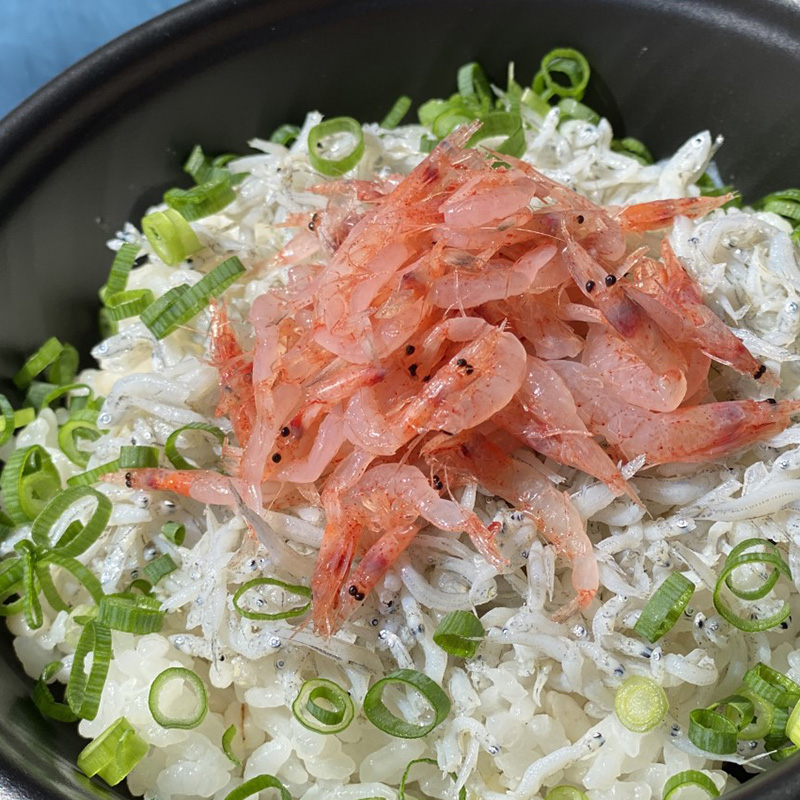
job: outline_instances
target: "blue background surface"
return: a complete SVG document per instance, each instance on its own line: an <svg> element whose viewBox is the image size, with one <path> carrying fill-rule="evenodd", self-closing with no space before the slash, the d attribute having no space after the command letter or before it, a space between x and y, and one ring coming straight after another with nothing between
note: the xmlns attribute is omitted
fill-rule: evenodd
<svg viewBox="0 0 800 800"><path fill-rule="evenodd" d="M98 47L148 19L180 4L184 0L0 0L0 118L42 85L72 64Z"/></svg>

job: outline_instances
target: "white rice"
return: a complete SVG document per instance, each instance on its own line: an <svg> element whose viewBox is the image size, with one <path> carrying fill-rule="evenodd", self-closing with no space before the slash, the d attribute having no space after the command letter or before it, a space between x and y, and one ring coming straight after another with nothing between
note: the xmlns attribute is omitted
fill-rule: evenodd
<svg viewBox="0 0 800 800"><path fill-rule="evenodd" d="M647 800L661 797L666 778L685 769L704 769L721 791L737 783L687 740L688 712L735 691L745 670L760 660L800 681L798 626L746 635L718 617L710 595L726 552L746 537L777 540L800 579L800 425L724 465L664 466L632 479L650 514L582 474L548 461L545 467L564 482L585 517L600 565L601 590L582 624L557 625L544 613L545 602L569 598L568 570L521 516L471 486L459 498L487 521L499 518L527 549L525 569L500 578L469 545L424 530L355 617L328 643L284 622L252 622L233 611L232 595L244 581L263 574L306 582L325 523L319 508L266 513L266 520L302 567L295 573L276 568L264 546L243 538L246 523L227 509L203 507L187 499L99 484L115 505L111 523L99 542L80 558L100 577L105 592L122 591L157 552L168 552L180 567L155 588L168 614L162 633L142 636L113 632L114 655L97 718L79 723L81 736L96 737L123 714L152 749L127 779L132 793L150 798L223 797L245 779L269 772L302 800L355 800L366 797L393 798L409 760L430 757L438 763L414 768L415 795L452 800L464 785L472 798L534 800L562 782L584 787L590 800ZM670 239L707 294L708 301L782 380L782 396L799 397L800 270L786 222L771 214L735 210L715 212L703 221L678 220ZM325 198L307 191L319 179L307 162L306 135L322 117L311 112L291 150L254 138L255 154L232 162L232 171L249 173L225 212L192 224L206 248L176 269L162 264L131 224L109 246L140 242L150 260L131 274L130 288L150 288L157 297L174 285L193 283L223 255L237 254L253 273L227 292L233 314L244 319L251 301L285 274L263 268L290 236L272 225L292 213L324 208ZM123 444L162 444L174 427L199 420L226 425L213 417L218 376L204 354L209 315L203 313L184 329L158 342L139 321L123 321L119 333L93 348L100 369L85 371L79 378L107 397L100 421L110 432L94 443L89 469L115 457ZM694 194L715 146L708 132L693 137L671 158L649 167L612 150L609 123L564 122L555 109L544 119L528 113L526 160L594 201L611 205ZM358 710L371 680L400 667L415 667L441 684L453 699L453 711L445 722L423 740L394 739L374 728ZM149 713L147 697L153 679L167 666L189 666L209 689L209 714L195 730L162 729ZM64 611L57 614L45 604L44 625L31 632L21 615L9 619L17 655L31 677L54 659L64 661L58 679L66 682L80 628ZM299 725L289 709L304 679L325 676L348 688L358 709L354 723L338 737L315 734ZM630 630L656 584L678 569L700 587L684 617L658 647L648 648ZM665 688L671 707L665 724L643 735L627 731L613 714L614 690L630 675L648 675ZM422 158L418 125L387 131L365 124L366 153L354 177L409 170ZM488 632L475 660L447 659L431 639L439 620L449 610L474 607ZM57 412L46 410L16 437L16 446L44 445L64 478L81 471L56 448ZM749 397L758 387L724 370L714 385ZM186 524L185 546L176 547L157 534L168 519ZM233 749L245 765L239 769L222 753L221 736L231 723L239 730ZM743 741L738 756L756 770L769 763L759 746ZM798 587L781 581L774 593L798 611Z"/></svg>

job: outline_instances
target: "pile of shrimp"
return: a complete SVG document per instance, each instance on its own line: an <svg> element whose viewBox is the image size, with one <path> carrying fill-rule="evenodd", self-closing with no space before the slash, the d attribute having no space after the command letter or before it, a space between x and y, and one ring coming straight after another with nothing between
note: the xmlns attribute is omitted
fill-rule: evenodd
<svg viewBox="0 0 800 800"><path fill-rule="evenodd" d="M313 620L316 633L329 637L354 612L425 524L470 538L478 552L500 573L513 561L499 523L488 524L453 499L456 488L474 483L520 510L571 565L575 598L554 613L562 620L588 606L598 590L598 566L583 522L568 493L557 488L536 457L513 457L523 449L585 472L606 484L613 493L639 501L619 465L635 460L645 468L664 463L699 463L722 459L786 428L800 401L715 401L707 380L712 360L749 376L771 394L778 381L705 304L700 291L664 238L657 253L650 232L669 227L676 216L699 217L724 204L730 197L698 197L603 209L513 157L466 147L476 127L464 126L441 142L410 174L371 181L338 180L315 188L328 198L326 210L287 220L301 229L278 256L291 267L286 285L267 290L251 304L248 332L240 334L221 304L213 308L209 351L222 385L216 415L229 417L234 434L224 450L228 475L208 470L131 469L123 478L130 488L171 490L203 502L239 508L257 533L259 510L310 501L326 510L326 527L312 578Z"/></svg>

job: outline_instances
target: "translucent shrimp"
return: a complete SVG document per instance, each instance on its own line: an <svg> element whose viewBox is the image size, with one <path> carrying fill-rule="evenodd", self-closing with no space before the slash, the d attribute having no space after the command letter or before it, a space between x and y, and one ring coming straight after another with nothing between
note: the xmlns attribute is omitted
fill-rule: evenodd
<svg viewBox="0 0 800 800"><path fill-rule="evenodd" d="M521 510L534 522L542 536L570 561L572 568L572 584L577 593L576 598L558 612L557 619L564 619L590 603L597 592L599 581L599 572L594 552L579 514L567 494L558 490L547 476L528 464L513 459L481 434L473 434L454 437L437 437L423 447L423 455L438 469L444 469L448 480L453 476L476 482L488 491L501 497Z"/></svg>
<svg viewBox="0 0 800 800"><path fill-rule="evenodd" d="M664 239L661 246L662 261L644 260L631 272L629 293L642 308L649 313L656 323L676 341L694 345L711 358L732 367L742 374L748 374L766 385L777 386L779 376L766 372L764 366L750 353L741 341L703 301L702 291L689 275L672 249L668 240Z"/></svg>
<svg viewBox="0 0 800 800"><path fill-rule="evenodd" d="M465 270L454 270L437 280L432 287L432 301L435 306L442 308L452 308L469 309L487 302L521 294L528 290L540 271L555 255L558 249L552 244L545 244L531 249L515 262L504 259L491 259L484 268L472 273Z"/></svg>
<svg viewBox="0 0 800 800"><path fill-rule="evenodd" d="M347 438L357 446L376 455L391 455L418 434L430 430L444 430L453 433L481 424L506 405L521 385L525 374L525 349L517 338L477 317L449 319L434 328L418 348L414 372L422 385L409 402L393 413L387 415L381 411L375 393L368 389L360 390L348 404L345 416ZM427 373L429 366L437 361L448 342L469 342L433 373Z"/></svg>
<svg viewBox="0 0 800 800"><path fill-rule="evenodd" d="M638 232L656 230L670 226L676 216L684 216L693 218L702 216L724 205L735 197L735 192L715 197L705 197L705 196L652 201L628 206L622 209L617 216L625 231Z"/></svg>
<svg viewBox="0 0 800 800"><path fill-rule="evenodd" d="M656 374L615 331L607 326L590 325L581 359L583 363L595 370L633 405L656 411L671 411L678 407L686 397L687 379L683 371L671 370L665 374Z"/></svg>
<svg viewBox="0 0 800 800"><path fill-rule="evenodd" d="M567 241L564 253L568 267L575 283L581 291L602 313L604 317L637 354L656 374L669 376L672 380L679 380L677 373L684 373L686 369L685 360L677 347L638 304L628 296L624 282L618 280L610 273L564 230Z"/></svg>
<svg viewBox="0 0 800 800"><path fill-rule="evenodd" d="M214 302L211 306L211 322L209 332L209 346L212 363L217 368L220 379L220 396L215 413L217 417L226 416L230 419L239 445L244 447L249 440L255 418L255 404L252 375L252 359L244 353L234 332L224 305Z"/></svg>
<svg viewBox="0 0 800 800"><path fill-rule="evenodd" d="M384 464L370 469L343 500L346 522L341 532L344 537L360 538L365 528L379 535L377 541L367 550L350 576L340 583L338 570L328 571L324 563L319 565L312 580L312 592L338 595L336 602L325 607L324 615L315 608L315 629L324 633L334 632L364 599L411 542L422 525L419 518L443 530L468 533L476 547L495 567L502 568L507 563L497 550L494 540L496 532L483 525L477 516L453 501L442 498L419 469L410 465Z"/></svg>
<svg viewBox="0 0 800 800"><path fill-rule="evenodd" d="M602 481L617 495L626 494L638 503L638 496L608 456L593 438L578 414L574 401L567 386L558 374L543 361L529 355L525 381L514 401L493 417L494 422L536 451L561 463L578 468Z"/></svg>
<svg viewBox="0 0 800 800"><path fill-rule="evenodd" d="M592 432L603 436L628 460L644 455L648 466L666 463L702 463L724 458L784 430L790 422L790 416L800 411L800 401L757 401L749 400L709 403L705 405L679 408L668 413L655 413L629 404L612 390L597 372L583 365L572 362L549 362L568 385L581 418Z"/></svg>

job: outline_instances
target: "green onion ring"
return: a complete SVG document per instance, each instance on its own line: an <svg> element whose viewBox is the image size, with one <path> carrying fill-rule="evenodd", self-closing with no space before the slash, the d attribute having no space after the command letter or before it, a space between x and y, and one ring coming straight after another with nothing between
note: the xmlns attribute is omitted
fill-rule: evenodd
<svg viewBox="0 0 800 800"><path fill-rule="evenodd" d="M250 796L258 794L266 789L273 788L278 789L282 800L292 800L291 796L287 789L276 777L266 774L262 774L246 781L227 795L223 800L244 800Z"/></svg>
<svg viewBox="0 0 800 800"><path fill-rule="evenodd" d="M120 452L118 460L119 465L119 469L154 468L158 467L159 456L159 452L158 448L150 446L132 445L125 445L120 448Z"/></svg>
<svg viewBox="0 0 800 800"><path fill-rule="evenodd" d="M160 602L154 598L147 596L142 596L124 592L102 596L98 606L97 622L107 628L141 635L160 631L163 624L164 614L160 607Z"/></svg>
<svg viewBox="0 0 800 800"><path fill-rule="evenodd" d="M412 102L410 97L403 95L398 98L393 105L380 124L381 127L387 130L392 130L396 128L411 107Z"/></svg>
<svg viewBox="0 0 800 800"><path fill-rule="evenodd" d="M50 573L50 567L55 566L70 572L88 593L95 603L100 603L104 595L100 581L90 569L74 558L52 550L47 550L40 553L36 562L36 572L44 593L49 603L56 611L69 610L72 606L63 600L55 586Z"/></svg>
<svg viewBox="0 0 800 800"><path fill-rule="evenodd" d="M746 671L742 679L745 686L753 693L760 696L776 708L791 708L800 698L800 686L789 678L766 665L760 662Z"/></svg>
<svg viewBox="0 0 800 800"><path fill-rule="evenodd" d="M471 147L484 139L502 135L506 136L506 140L494 149L497 153L511 155L518 158L524 154L526 147L526 142L521 119L518 115L502 111L497 111L489 113L482 117L482 126L470 139L467 144Z"/></svg>
<svg viewBox="0 0 800 800"><path fill-rule="evenodd" d="M138 735L133 727L123 716L113 723L96 739L91 742L78 756L77 765L87 777L98 775L112 787L122 781L149 751L149 745Z"/></svg>
<svg viewBox="0 0 800 800"><path fill-rule="evenodd" d="M673 627L688 604L696 588L694 584L679 573L672 573L660 584L646 604L634 626L634 631L639 635L647 639L650 643L654 643L669 631Z"/></svg>
<svg viewBox="0 0 800 800"><path fill-rule="evenodd" d="M469 611L459 610L447 614L442 620L433 636L433 641L448 654L463 658L473 658L480 643L485 634L485 629L475 614Z"/></svg>
<svg viewBox="0 0 800 800"><path fill-rule="evenodd" d="M162 554L145 566L142 571L144 577L153 587L163 578L176 570L177 566L169 554Z"/></svg>
<svg viewBox="0 0 800 800"><path fill-rule="evenodd" d="M171 729L192 729L201 724L207 713L208 709L207 695L205 687L198 675L191 670L181 667L170 667L161 672L155 679L151 685L148 697L148 705L153 718L161 727ZM195 693L197 700L197 706L191 715L187 717L169 717L160 709L160 698L166 684L171 681L182 679L191 686Z"/></svg>
<svg viewBox="0 0 800 800"><path fill-rule="evenodd" d="M297 126L289 124L283 124L273 131L270 137L270 142L282 145L286 147L290 146L298 137L301 129Z"/></svg>
<svg viewBox="0 0 800 800"><path fill-rule="evenodd" d="M179 263L187 257L201 248L199 239L187 221L179 212L172 208L168 208L164 211L156 211L149 214L141 220L141 227L156 255L167 265L174 265Z"/></svg>
<svg viewBox="0 0 800 800"><path fill-rule="evenodd" d="M140 245L131 243L124 243L114 257L106 284L102 293L106 301L125 290L127 286L128 277L140 250Z"/></svg>
<svg viewBox="0 0 800 800"><path fill-rule="evenodd" d="M711 779L705 774L696 770L686 770L671 776L667 781L664 787L662 800L669 800L675 792L684 787L692 785L704 790L710 798L715 798L719 797L719 791Z"/></svg>
<svg viewBox="0 0 800 800"><path fill-rule="evenodd" d="M301 585L292 585L273 578L263 577L250 580L241 586L233 596L232 601L235 610L244 618L255 620L273 620L293 618L305 614L311 606L311 589ZM307 598L308 602L302 605L279 612L273 613L258 612L243 608L239 604L242 597L246 592L255 587L260 585L275 586L289 593L301 598Z"/></svg>
<svg viewBox="0 0 800 800"><path fill-rule="evenodd" d="M430 758L418 758L410 761L407 765L403 773L398 790L398 796L397 800L406 800L406 796L405 792L409 777L410 772L413 766L417 764L429 764L434 766L438 766L437 760ZM466 789L463 785L458 793L458 800L466 800ZM383 798L366 798L363 800L383 800ZM457 776L454 773L450 773L451 778L455 781Z"/></svg>
<svg viewBox="0 0 800 800"><path fill-rule="evenodd" d="M345 174L355 167L362 158L364 151L364 140L361 126L355 119L348 117L336 117L324 121L313 127L308 133L308 145L309 159L313 168L318 172L329 177L337 177ZM318 151L324 138L340 134L350 134L354 140L354 144L351 150L343 156L337 159L326 158L319 155Z"/></svg>
<svg viewBox="0 0 800 800"><path fill-rule="evenodd" d="M353 702L348 693L333 681L319 678L304 682L292 706L292 711L297 721L306 728L319 734L336 734L346 729L352 721L355 713ZM322 706L317 701L323 699L334 708L330 709Z"/></svg>
<svg viewBox="0 0 800 800"><path fill-rule="evenodd" d="M451 704L446 694L439 685L422 673L411 669L402 669L391 673L378 681L369 689L364 699L363 709L366 717L376 727L393 736L410 739L423 737L443 722L450 712ZM385 690L393 683L413 690L424 698L435 715L431 722L419 725L408 722L392 713L384 703L382 697Z"/></svg>
<svg viewBox="0 0 800 800"><path fill-rule="evenodd" d="M112 654L111 630L90 619L86 624L76 647L72 668L66 691L66 699L73 712L81 718L92 720L96 717L100 702L102 692L107 676ZM89 674L85 674L85 660L90 651L93 655L92 664Z"/></svg>
<svg viewBox="0 0 800 800"><path fill-rule="evenodd" d="M12 381L17 388L24 389L30 385L34 378L57 360L64 348L61 342L56 337L51 337L31 356L27 359L20 370L13 376Z"/></svg>
<svg viewBox="0 0 800 800"><path fill-rule="evenodd" d="M167 522L162 527L160 532L162 536L175 545L181 547L185 539L185 526L179 523L173 522Z"/></svg>
<svg viewBox="0 0 800 800"><path fill-rule="evenodd" d="M101 433L96 423L80 419L71 418L58 430L58 443L61 450L72 462L81 467L85 468L89 461L91 454L78 448L77 442L78 438L90 441L95 441L100 437Z"/></svg>
<svg viewBox="0 0 800 800"><path fill-rule="evenodd" d="M18 524L26 524L37 517L51 499L61 491L61 478L46 450L41 445L34 445L15 450L9 458L0 476L0 488L8 515Z"/></svg>
<svg viewBox="0 0 800 800"><path fill-rule="evenodd" d="M223 174L219 174L210 180L186 190L178 188L169 189L163 196L164 202L171 208L177 211L189 222L203 218L219 212L236 199L236 195L232 187L229 173L226 169Z"/></svg>
<svg viewBox="0 0 800 800"><path fill-rule="evenodd" d="M76 722L79 718L68 705L56 701L48 685L51 680L61 669L64 664L60 661L53 661L44 667L36 684L33 689L32 698L35 706L44 717L63 722Z"/></svg>
<svg viewBox="0 0 800 800"><path fill-rule="evenodd" d="M238 767L242 766L242 762L235 755L232 748L232 743L237 731L236 726L232 723L223 733L221 742L223 751L226 756L234 765Z"/></svg>
<svg viewBox="0 0 800 800"><path fill-rule="evenodd" d="M70 344L64 344L60 353L56 359L49 367L47 371L47 378L49 382L59 385L69 384L73 382L77 373L80 359L79 354L76 348Z"/></svg>
<svg viewBox="0 0 800 800"><path fill-rule="evenodd" d="M587 800L587 795L575 787L568 785L559 785L550 790L545 796L545 800Z"/></svg>
<svg viewBox="0 0 800 800"><path fill-rule="evenodd" d="M622 725L633 732L642 733L651 730L662 723L669 708L669 702L663 688L650 678L642 676L632 676L625 680L617 690L614 704L616 713Z"/></svg>
<svg viewBox="0 0 800 800"><path fill-rule="evenodd" d="M77 488L88 486L98 482L101 478L104 475L118 471L119 467L118 459L105 463L85 472L80 473L67 479L67 483L68 487Z"/></svg>
<svg viewBox="0 0 800 800"><path fill-rule="evenodd" d="M457 73L457 84L459 93L464 100L478 106L484 111L488 110L493 97L489 81L481 65L476 62L471 62L462 66Z"/></svg>
<svg viewBox="0 0 800 800"><path fill-rule="evenodd" d="M588 84L591 72L588 62L583 54L572 48L555 48L549 52L542 58L540 69L534 79L533 90L547 100L554 95L561 97L570 97L581 100ZM566 76L569 81L569 86L565 86L555 80L552 73L558 73Z"/></svg>
<svg viewBox="0 0 800 800"><path fill-rule="evenodd" d="M196 430L209 434L216 438L219 443L223 444L225 439L225 435L223 431L217 427L206 423L196 422L182 426L171 433L167 439L165 444L164 451L167 458L174 467L179 470L187 470L198 469L198 467L185 459L180 453L178 449L178 438L187 431Z"/></svg>
<svg viewBox="0 0 800 800"><path fill-rule="evenodd" d="M23 569L22 576L21 593L24 600L23 610L28 627L33 631L41 628L43 621L43 614L39 596L39 587L35 567L35 549L32 543L27 540L18 541L14 548L21 560Z"/></svg>
<svg viewBox="0 0 800 800"><path fill-rule="evenodd" d="M106 313L110 321L115 322L138 315L154 302L154 295L150 289L133 289L119 292L107 298L105 304Z"/></svg>
<svg viewBox="0 0 800 800"><path fill-rule="evenodd" d="M31 534L34 542L41 547L47 548L52 547L53 551L65 556L78 556L91 546L103 532L110 518L112 507L111 501L104 495L88 486L67 488L51 500L34 521ZM51 530L64 514L77 502L86 497L96 500L96 507L89 520L85 525L77 521L71 523L55 543L51 543Z"/></svg>
<svg viewBox="0 0 800 800"><path fill-rule="evenodd" d="M621 139L613 139L611 145L611 150L637 159L641 164L648 165L654 163L654 159L649 149L639 140L633 137L625 137Z"/></svg>
<svg viewBox="0 0 800 800"><path fill-rule="evenodd" d="M559 100L558 107L561 112L561 121L567 121L571 119L575 119L584 121L594 125L598 124L600 120L600 115L592 109L579 101L571 97L566 97Z"/></svg>
<svg viewBox="0 0 800 800"><path fill-rule="evenodd" d="M141 314L141 320L157 339L161 339L188 322L207 306L211 298L219 296L246 271L238 257L232 256L219 264L191 287L178 287L170 290ZM170 298L162 308L158 303L169 295ZM158 305L158 312L150 312Z"/></svg>
<svg viewBox="0 0 800 800"><path fill-rule="evenodd" d="M738 731L734 723L728 718L708 709L702 708L693 710L690 714L690 721L688 735L691 742L700 749L708 752L723 755L736 752Z"/></svg>
<svg viewBox="0 0 800 800"><path fill-rule="evenodd" d="M16 427L15 422L15 413L11 404L4 394L0 394L0 411L2 411L2 418L3 426L0 432L0 446L6 444L11 438Z"/></svg>
<svg viewBox="0 0 800 800"><path fill-rule="evenodd" d="M731 721L737 728L737 738L741 739L741 731L747 727L752 723L755 716L755 704L749 697L738 693L727 697L710 705L708 709L725 717Z"/></svg>

